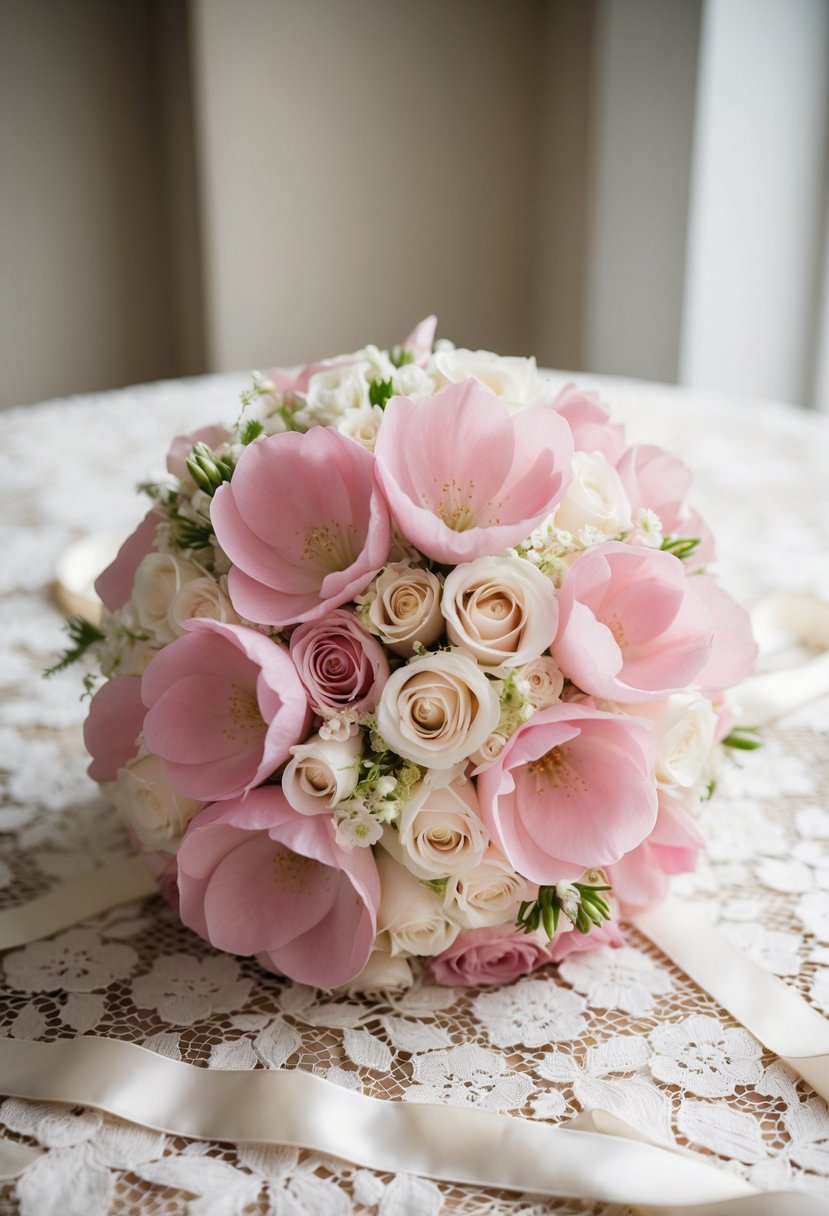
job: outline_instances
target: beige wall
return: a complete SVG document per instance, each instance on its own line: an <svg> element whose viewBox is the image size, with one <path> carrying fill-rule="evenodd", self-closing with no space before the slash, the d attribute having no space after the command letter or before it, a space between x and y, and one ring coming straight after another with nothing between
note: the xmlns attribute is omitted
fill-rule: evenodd
<svg viewBox="0 0 829 1216"><path fill-rule="evenodd" d="M0 162L4 166L0 194L0 405L154 378L176 370L169 303L169 262L157 138L159 98L154 88L148 3L104 0L2 0L0 7Z"/></svg>
<svg viewBox="0 0 829 1216"><path fill-rule="evenodd" d="M432 310L439 314L441 331L461 342L526 352L531 345L533 233L537 111L542 70L543 6L530 0L421 0L410 7L384 1L248 0L242 6L221 0L193 0L194 49L202 176L210 364L216 368L296 361L374 341L383 344L400 340L415 321Z"/></svg>

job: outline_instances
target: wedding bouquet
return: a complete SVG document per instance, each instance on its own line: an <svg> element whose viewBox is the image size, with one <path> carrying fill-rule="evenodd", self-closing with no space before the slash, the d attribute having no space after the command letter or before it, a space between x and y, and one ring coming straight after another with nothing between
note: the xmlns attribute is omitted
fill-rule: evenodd
<svg viewBox="0 0 829 1216"><path fill-rule="evenodd" d="M91 645L106 681L94 693L84 731L93 777L110 791L135 843L184 923L221 950L255 956L264 967L310 985L370 989L404 985L424 959L438 983L467 985L503 983L581 948L618 941L617 909L660 901L671 874L691 869L703 844L693 813L712 788L712 756L730 729L722 691L746 677L756 655L747 617L707 571L715 552L709 529L686 501L691 477L682 462L653 445L629 445L595 394L568 387L556 395L533 361L434 344L435 318L428 318L402 343L255 378L234 427L213 426L172 440L166 481L145 486L153 506L96 585L105 609L100 627L76 625L76 654Z"/></svg>

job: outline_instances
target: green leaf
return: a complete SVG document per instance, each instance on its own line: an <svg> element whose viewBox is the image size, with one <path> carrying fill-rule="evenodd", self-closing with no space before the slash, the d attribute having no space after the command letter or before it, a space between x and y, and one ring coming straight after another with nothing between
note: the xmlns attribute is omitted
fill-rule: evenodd
<svg viewBox="0 0 829 1216"><path fill-rule="evenodd" d="M701 543L701 537L672 536L669 535L662 538L661 550L670 552L681 560L685 560L693 554Z"/></svg>
<svg viewBox="0 0 829 1216"><path fill-rule="evenodd" d="M242 428L240 435L240 440L242 444L246 446L251 443L263 433L264 429L262 422L256 419L249 419Z"/></svg>
<svg viewBox="0 0 829 1216"><path fill-rule="evenodd" d="M393 393L392 380L386 380L384 381L372 381L369 386L369 398L372 406L380 406L381 409L384 408Z"/></svg>
<svg viewBox="0 0 829 1216"><path fill-rule="evenodd" d="M99 628L83 617L74 617L67 621L64 628L68 635L71 643L62 653L56 663L44 671L43 675L48 678L66 669L71 665L82 658L90 647L104 640L105 635Z"/></svg>
<svg viewBox="0 0 829 1216"><path fill-rule="evenodd" d="M389 353L389 358L394 367L399 368L414 361L414 356L413 352L401 347L394 347Z"/></svg>
<svg viewBox="0 0 829 1216"><path fill-rule="evenodd" d="M723 745L732 749L750 751L763 747L762 740L756 735L756 728L744 727L735 727L722 741Z"/></svg>

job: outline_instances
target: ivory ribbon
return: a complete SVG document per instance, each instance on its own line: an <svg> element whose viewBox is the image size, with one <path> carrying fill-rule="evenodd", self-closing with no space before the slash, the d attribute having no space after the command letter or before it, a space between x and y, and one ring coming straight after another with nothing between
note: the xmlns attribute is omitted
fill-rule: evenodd
<svg viewBox="0 0 829 1216"><path fill-rule="evenodd" d="M48 1043L0 1040L0 1071L3 1091L30 1099L88 1105L160 1131L196 1139L277 1144L309 1149L383 1172L408 1172L462 1185L633 1205L654 1216L693 1212L739 1216L821 1216L824 1206L804 1193L762 1194L748 1183L675 1146L659 1146L612 1116L601 1115L584 1131L584 1119L574 1127L559 1128L477 1109L415 1104L368 1097L298 1070L214 1071L166 1058L124 1041L85 1037Z"/></svg>
<svg viewBox="0 0 829 1216"><path fill-rule="evenodd" d="M74 881L64 884L34 900L0 911L0 950L6 950L38 940L119 905L157 893L157 883L138 857L128 857L104 866Z"/></svg>
<svg viewBox="0 0 829 1216"><path fill-rule="evenodd" d="M659 908L640 912L631 918L633 923L673 961L768 1048L782 1058L822 1096L829 1101L829 1023L791 987L755 963L733 945L715 928L702 922L691 904L670 896Z"/></svg>
<svg viewBox="0 0 829 1216"><path fill-rule="evenodd" d="M734 711L736 725L753 726L765 724L829 694L829 653L821 654L797 666L752 676L728 694L727 699ZM752 624L762 654L771 654L784 642L803 645L825 652L829 651L829 604L807 595L778 594L763 601L752 611Z"/></svg>

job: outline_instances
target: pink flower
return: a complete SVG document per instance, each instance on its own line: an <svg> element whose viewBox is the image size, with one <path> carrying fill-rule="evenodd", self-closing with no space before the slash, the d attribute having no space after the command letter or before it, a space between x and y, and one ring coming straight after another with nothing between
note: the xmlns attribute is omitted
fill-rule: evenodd
<svg viewBox="0 0 829 1216"><path fill-rule="evenodd" d="M83 729L84 743L93 760L87 771L92 779L100 783L115 780L117 771L138 753L138 737L142 729L145 711L141 695L141 679L136 676L122 676L109 681L99 688L92 699Z"/></svg>
<svg viewBox="0 0 829 1216"><path fill-rule="evenodd" d="M135 530L121 546L114 560L99 576L95 583L95 590L108 612L115 612L125 604L132 592L135 573L143 558L154 549L157 526L163 522L163 515L153 507Z"/></svg>
<svg viewBox="0 0 829 1216"><path fill-rule="evenodd" d="M711 614L715 625L713 647L707 662L695 679L711 699L718 699L716 695L720 690L733 687L742 682L752 671L757 659L758 650L748 613L708 575L697 575L692 579L695 593Z"/></svg>
<svg viewBox="0 0 829 1216"><path fill-rule="evenodd" d="M538 712L514 733L492 764L476 770L480 812L495 842L517 872L531 882L546 884L579 877L586 868L607 866L640 843L653 828L657 811L657 794L652 772L656 749L651 731L640 722L573 703L561 703Z"/></svg>
<svg viewBox="0 0 829 1216"><path fill-rule="evenodd" d="M209 806L190 824L178 852L178 881L182 921L219 949L240 955L257 955L262 965L301 983L327 988L347 983L364 969L375 939L380 890L376 866L370 849L355 849L347 853L335 844L333 821L327 816L300 816L292 810L278 787L263 787L241 799Z"/></svg>
<svg viewBox="0 0 829 1216"><path fill-rule="evenodd" d="M624 938L616 922L611 920L593 928L586 935L574 930L559 934L550 945L548 959L554 963L559 963L570 954L583 952L603 946L618 947L624 945Z"/></svg>
<svg viewBox="0 0 829 1216"><path fill-rule="evenodd" d="M450 947L429 962L429 966L436 983L446 986L475 987L503 985L531 972L551 961L547 942L518 930L511 923L500 926L470 929L461 933Z"/></svg>
<svg viewBox="0 0 829 1216"><path fill-rule="evenodd" d="M432 352L437 322L436 315L430 315L418 323L401 345L404 350L411 352L415 363L422 365L427 361Z"/></svg>
<svg viewBox="0 0 829 1216"><path fill-rule="evenodd" d="M694 566L713 560L715 556L714 540L709 528L700 515L685 504L691 486L692 474L682 461L655 445L639 445L630 446L618 460L617 471L630 501L633 518L643 508L647 508L659 515L664 535L700 537L701 543L689 559Z"/></svg>
<svg viewBox="0 0 829 1216"><path fill-rule="evenodd" d="M639 907L656 905L667 896L669 875L693 871L705 842L699 830L678 798L660 790L658 816L653 829L647 838L607 869L608 880L612 884L613 894L624 904Z"/></svg>
<svg viewBox="0 0 829 1216"><path fill-rule="evenodd" d="M141 693L148 710L144 724L145 746L163 760L166 775L173 786L188 797L208 801L235 798L259 784L289 758L289 749L304 738L311 720L307 697L286 648L251 628L224 624L206 618L185 622L185 634L154 655L142 678Z"/></svg>
<svg viewBox="0 0 829 1216"><path fill-rule="evenodd" d="M569 426L550 408L532 408L515 415L490 391L473 378L416 401L396 396L388 403L376 447L378 474L394 519L406 538L428 556L443 563L467 562L484 555L493 555L525 538L549 513L566 490L573 448Z"/></svg>
<svg viewBox="0 0 829 1216"><path fill-rule="evenodd" d="M321 620L299 626L290 638L290 653L313 706L332 715L344 709L362 709L374 706L389 676L389 666L383 646L358 624L352 613L338 608Z"/></svg>
<svg viewBox="0 0 829 1216"><path fill-rule="evenodd" d="M212 501L211 518L220 544L234 565L229 574L229 596L240 615L264 624L281 625L320 618L364 589L387 558L390 545L390 524L386 505L374 481L375 458L365 448L329 427L317 426L306 434L287 433L264 438L245 448L230 482L220 486Z"/></svg>
<svg viewBox="0 0 829 1216"><path fill-rule="evenodd" d="M226 442L232 437L226 428L219 425L210 425L198 429L192 432L175 436L171 443L166 460L167 469L170 474L182 480L188 477L186 461L196 443L205 443L209 448L214 449Z"/></svg>
<svg viewBox="0 0 829 1216"><path fill-rule="evenodd" d="M589 453L600 452L611 464L615 464L625 447L624 425L617 423L611 423L608 411L601 403L598 392L579 390L575 384L567 384L553 401L553 407L569 424L574 437L575 450Z"/></svg>
<svg viewBox="0 0 829 1216"><path fill-rule="evenodd" d="M613 542L594 547L579 557L565 577L559 592L559 627L551 651L562 671L581 689L602 698L624 703L653 699L681 690L696 679L710 657L715 628L714 618L696 591L697 578L689 578L681 562L669 553Z"/></svg>

